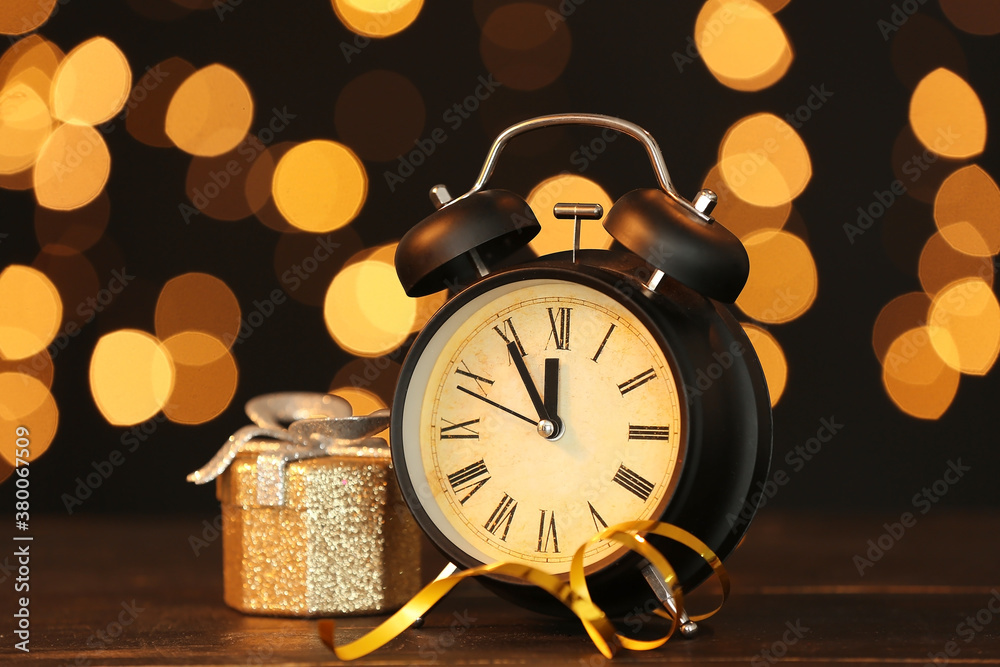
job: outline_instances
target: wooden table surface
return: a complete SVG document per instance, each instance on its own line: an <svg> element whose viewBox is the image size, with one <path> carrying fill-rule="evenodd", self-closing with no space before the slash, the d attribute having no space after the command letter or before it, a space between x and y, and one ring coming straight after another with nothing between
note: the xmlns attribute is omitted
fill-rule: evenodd
<svg viewBox="0 0 1000 667"><path fill-rule="evenodd" d="M899 515L840 516L762 512L741 548L726 562L733 581L732 596L724 609L691 640L676 638L653 652L620 651L615 663L750 664L856 662L911 665L948 664L1000 664L1000 539L996 514L946 511L943 507L920 517L898 537L881 537L886 550L859 575L859 561ZM243 616L222 603L221 542L212 540L195 554L190 537L202 538L204 517L73 517L34 520L30 533L30 654L16 651L11 601L0 610L0 660L57 665L250 665L335 663L336 659L319 641L315 621ZM357 664L507 664L597 666L605 663L577 623L529 613L494 597L475 582L464 582L429 615L425 627L404 634ZM10 568L15 541L0 551L2 600L11 600L16 575ZM356 638L380 618L343 618L337 627L340 642ZM425 552L427 574L441 563Z"/></svg>

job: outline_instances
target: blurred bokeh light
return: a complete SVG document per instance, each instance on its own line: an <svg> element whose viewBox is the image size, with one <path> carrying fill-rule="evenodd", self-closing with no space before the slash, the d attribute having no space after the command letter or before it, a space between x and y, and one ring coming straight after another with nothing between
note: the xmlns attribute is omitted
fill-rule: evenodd
<svg viewBox="0 0 1000 667"><path fill-rule="evenodd" d="M174 385L174 369L171 357L160 341L148 333L136 330L120 330L102 336L95 345L90 364L90 386L93 398L98 408L107 421L113 425L134 425L150 419L163 408L170 396Z"/></svg>
<svg viewBox="0 0 1000 667"><path fill-rule="evenodd" d="M991 369L1000 350L1000 307L990 285L979 278L967 278L953 283L942 289L933 299L928 318L930 336L935 351L949 367L967 374L984 375Z"/></svg>
<svg viewBox="0 0 1000 667"><path fill-rule="evenodd" d="M157 300L155 314L155 330L158 337L165 341L175 335L190 331L201 332L224 342L227 349L236 340L241 324L241 310L236 296L223 280L209 274L197 272L191 272L173 278L164 285ZM190 339L182 339L182 343Z"/></svg>
<svg viewBox="0 0 1000 667"><path fill-rule="evenodd" d="M772 407L778 403L784 391L787 382L788 372L788 363L780 344L769 332L758 326L744 322L742 326L750 341L763 369L770 397Z"/></svg>
<svg viewBox="0 0 1000 667"><path fill-rule="evenodd" d="M324 317L328 331L341 348L358 356L373 357L387 353L400 346L412 331L417 312L416 300L405 295L392 265L380 259L363 259L348 265L337 274L327 291L324 307Z"/></svg>
<svg viewBox="0 0 1000 667"><path fill-rule="evenodd" d="M758 113L739 120L726 133L719 148L719 167L723 178L731 191L749 203L761 207L779 207L793 200L804 190L812 176L812 166L808 150L796 131L784 120L770 113Z"/></svg>
<svg viewBox="0 0 1000 667"><path fill-rule="evenodd" d="M168 109L176 91L188 77L195 73L195 67L180 57L171 57L149 68L136 82L128 102L128 112L125 119L126 129L130 135L142 143L156 147L171 147L175 145L166 132L166 121Z"/></svg>
<svg viewBox="0 0 1000 667"><path fill-rule="evenodd" d="M333 8L341 22L349 29L361 36L376 38L387 37L398 33L410 26L416 19L423 5L423 0L331 0Z"/></svg>
<svg viewBox="0 0 1000 667"><path fill-rule="evenodd" d="M164 413L171 421L188 424L200 424L215 418L228 407L237 390L238 374L235 360L225 344L212 336L196 331L187 331L170 336L163 341L163 346L172 358L175 370L175 382L169 398L163 408Z"/></svg>
<svg viewBox="0 0 1000 667"><path fill-rule="evenodd" d="M908 330L896 338L890 345L883 363L883 383L890 398L903 412L920 419L938 419L952 403L959 385L960 373L947 365L934 349L929 328L924 326Z"/></svg>
<svg viewBox="0 0 1000 667"><path fill-rule="evenodd" d="M54 338L62 322L63 304L56 287L48 277L36 269L21 265L12 265L5 268L0 275L0 355L9 360L21 359L35 355L44 350Z"/></svg>
<svg viewBox="0 0 1000 667"><path fill-rule="evenodd" d="M950 21L959 29L975 35L995 35L1000 33L1000 4L992 0L940 0L941 9Z"/></svg>
<svg viewBox="0 0 1000 667"><path fill-rule="evenodd" d="M965 80L946 68L939 68L924 76L912 94L909 111L910 124L917 137L924 146L938 154L954 158L968 158L979 154L984 150L987 133L987 121L985 112L978 96Z"/></svg>
<svg viewBox="0 0 1000 667"><path fill-rule="evenodd" d="M30 459L32 463L48 449L55 435L59 420L59 414L55 401L48 388L36 378L18 372L2 372L0 376L0 427L8 436L0 439L0 457L9 464L15 463L16 428L21 427L29 428L30 439Z"/></svg>
<svg viewBox="0 0 1000 667"><path fill-rule="evenodd" d="M792 46L779 22L765 6L753 0L708 0L703 6L697 18L695 28L695 42L705 64L714 77L728 87L743 91L759 91L772 85L782 78L793 60Z"/></svg>
<svg viewBox="0 0 1000 667"><path fill-rule="evenodd" d="M254 111L254 105L250 91L243 79L233 70L220 64L213 64L196 71L183 81L174 93L167 110L165 121L165 132L177 147L191 154L210 157L224 153L236 147L245 137L250 128Z"/></svg>
<svg viewBox="0 0 1000 667"><path fill-rule="evenodd" d="M95 37L79 45L69 52L59 65L52 82L52 111L54 116L64 122L91 125L98 125L109 120L122 109L131 89L132 76L126 57L114 43L103 37Z"/></svg>
<svg viewBox="0 0 1000 667"><path fill-rule="evenodd" d="M0 7L0 33L10 35L18 35L30 32L36 29L48 20L57 4L57 0L5 0Z"/></svg>
<svg viewBox="0 0 1000 667"><path fill-rule="evenodd" d="M713 217L741 239L753 232L765 229L782 229L787 222L792 209L791 200L785 201L775 206L759 206L752 204L733 192L722 176L720 168L716 164L704 178L703 187L712 190L718 197L718 204L712 213Z"/></svg>
<svg viewBox="0 0 1000 667"><path fill-rule="evenodd" d="M108 148L100 132L89 125L64 124L56 128L42 148L33 171L33 185L38 203L48 208L60 210L69 210L84 206L100 195L109 177L111 158Z"/></svg>
<svg viewBox="0 0 1000 667"><path fill-rule="evenodd" d="M957 280L969 277L979 277L992 286L994 281L992 259L983 256L986 252L980 253L976 256L958 251L944 238L948 228L943 232L937 232L928 239L920 256L918 274L922 287L928 295L933 296L944 287ZM979 234L971 226L962 237L971 244L971 236ZM986 243L979 237L979 247L985 250Z"/></svg>
<svg viewBox="0 0 1000 667"><path fill-rule="evenodd" d="M366 173L360 160L348 147L336 142L324 140L313 140L296 146L283 155L274 172L272 191L275 203L288 222L302 230L315 233L329 232L350 223L360 211L366 199L368 183Z"/></svg>
<svg viewBox="0 0 1000 667"><path fill-rule="evenodd" d="M354 415L366 415L377 410L387 408L388 404L379 396L373 392L365 388L345 386L331 388L330 393L346 400L351 404Z"/></svg>
<svg viewBox="0 0 1000 667"><path fill-rule="evenodd" d="M873 349L879 361L883 362L893 342L908 331L926 325L931 303L930 297L925 292L910 292L895 298L882 308L875 322L872 339Z"/></svg>
<svg viewBox="0 0 1000 667"><path fill-rule="evenodd" d="M572 40L566 20L553 21L551 17L552 9L542 4L531 2L516 2L495 7L483 26L480 44L480 52L483 62L494 77L504 85L516 90L533 91L552 84L563 72L569 61L572 50ZM476 111L467 107L467 111Z"/></svg>
<svg viewBox="0 0 1000 667"><path fill-rule="evenodd" d="M0 91L0 174L9 175L27 171L35 162L52 131L53 122L46 103L33 88L23 83L6 83Z"/></svg>
<svg viewBox="0 0 1000 667"><path fill-rule="evenodd" d="M992 177L975 164L957 170L944 180L934 200L934 218L941 235L957 250L968 255L983 256L995 255L1000 251L1000 190Z"/></svg>
<svg viewBox="0 0 1000 667"><path fill-rule="evenodd" d="M784 230L763 230L749 234L743 241L750 259L750 272L747 284L735 303L742 311L755 320L768 323L781 323L795 319L808 310L816 298L818 289L818 277L815 262L807 245L802 239Z"/></svg>

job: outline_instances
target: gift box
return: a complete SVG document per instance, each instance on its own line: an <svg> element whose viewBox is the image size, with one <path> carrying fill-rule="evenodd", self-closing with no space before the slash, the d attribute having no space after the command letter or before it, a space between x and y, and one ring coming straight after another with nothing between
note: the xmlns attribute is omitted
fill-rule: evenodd
<svg viewBox="0 0 1000 667"><path fill-rule="evenodd" d="M367 614L396 609L412 597L420 588L419 531L401 497L386 447L367 447L350 456L328 455L290 462L267 454L241 454L217 480L217 496L222 505L225 603L245 613L305 616ZM281 466L279 474L271 474L274 467Z"/></svg>
<svg viewBox="0 0 1000 667"><path fill-rule="evenodd" d="M420 533L399 491L386 441L373 436L389 426L389 411L381 409L366 416L352 416L351 406L339 396L302 392L283 392L256 397L246 404L246 413L254 423L237 430L209 462L186 478L197 485L216 481L216 494L222 506L224 600L230 606L245 613L293 616L359 615L385 612L403 606L420 588Z"/></svg>

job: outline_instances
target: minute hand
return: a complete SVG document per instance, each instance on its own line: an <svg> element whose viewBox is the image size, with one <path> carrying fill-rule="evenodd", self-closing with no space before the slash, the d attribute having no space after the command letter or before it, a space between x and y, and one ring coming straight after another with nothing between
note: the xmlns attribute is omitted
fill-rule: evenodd
<svg viewBox="0 0 1000 667"><path fill-rule="evenodd" d="M459 390L484 402L523 420L533 425L537 424L536 420L532 419L504 406L460 385L457 386Z"/></svg>
<svg viewBox="0 0 1000 667"><path fill-rule="evenodd" d="M512 341L507 347L516 368L531 400L538 417L539 421L550 419L548 411L539 393L537 388L532 380L518 348L516 341Z"/></svg>

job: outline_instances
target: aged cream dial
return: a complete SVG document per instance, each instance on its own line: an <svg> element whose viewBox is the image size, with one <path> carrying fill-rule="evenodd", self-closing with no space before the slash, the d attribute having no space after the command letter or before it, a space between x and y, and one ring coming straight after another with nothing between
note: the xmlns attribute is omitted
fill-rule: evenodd
<svg viewBox="0 0 1000 667"><path fill-rule="evenodd" d="M639 317L610 295L579 283L550 279L536 279L503 284L472 299L441 324L425 348L409 383L403 427L407 472L432 522L453 544L483 563L501 560L526 563L552 573L566 573L575 550L601 528L625 521L659 517L673 490L683 455L682 413L674 374L658 343ZM584 558L588 570L602 566L621 555L621 548L610 542L591 545Z"/></svg>

